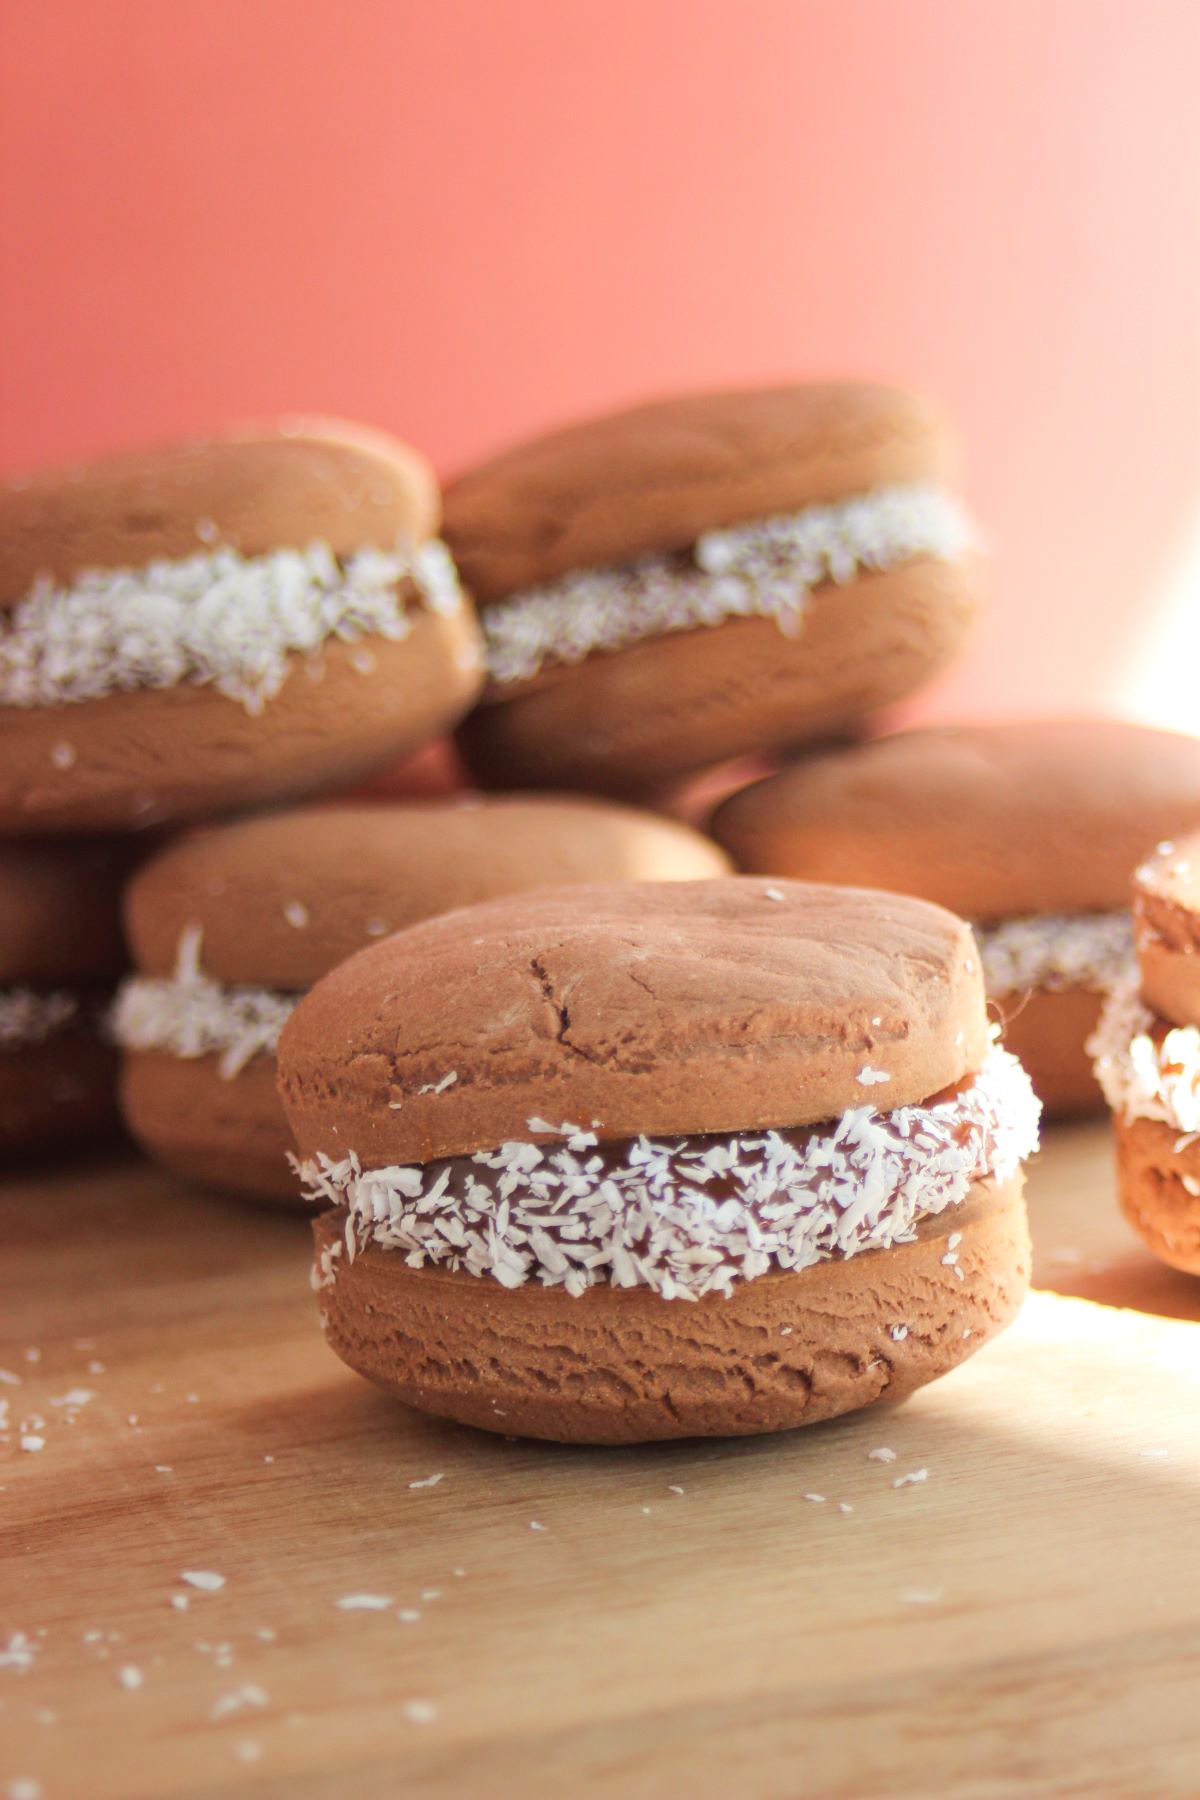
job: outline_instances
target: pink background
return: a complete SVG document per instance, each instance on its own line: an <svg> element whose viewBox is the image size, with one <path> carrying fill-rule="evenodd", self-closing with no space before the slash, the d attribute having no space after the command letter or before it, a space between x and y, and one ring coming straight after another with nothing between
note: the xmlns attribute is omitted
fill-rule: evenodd
<svg viewBox="0 0 1200 1800"><path fill-rule="evenodd" d="M1198 655L1188 547L1200 519L1200 106L1200 9L1193 0L259 0L0 0L0 467L10 470L280 410L321 409L377 421L411 437L445 472L508 439L570 416L673 388L832 373L886 376L929 389L957 418L968 453L968 494L993 543L993 615L968 659L922 705L939 716L1117 705L1154 713L1159 669Z"/></svg>

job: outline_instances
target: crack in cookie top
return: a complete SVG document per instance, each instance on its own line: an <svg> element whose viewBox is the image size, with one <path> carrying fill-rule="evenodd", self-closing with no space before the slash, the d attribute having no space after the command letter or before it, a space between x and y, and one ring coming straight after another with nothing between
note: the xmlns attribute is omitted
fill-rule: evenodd
<svg viewBox="0 0 1200 1800"><path fill-rule="evenodd" d="M948 1099L881 1112L868 1105L849 1110L826 1128L599 1143L594 1131L564 1124L562 1147L521 1142L424 1165L363 1169L354 1155L294 1160L309 1199L347 1208L343 1241L318 1259L313 1282L320 1287L336 1277L335 1261L371 1244L402 1255L409 1268L439 1265L518 1288L532 1279L577 1296L593 1285L648 1286L667 1299L697 1299L776 1269L799 1270L818 1262L911 1240L919 1222L963 1201L977 1180L1006 1181L1037 1145L1040 1106L1017 1059L995 1047L980 1072ZM530 1119L530 1131L550 1130L543 1120Z"/></svg>
<svg viewBox="0 0 1200 1800"><path fill-rule="evenodd" d="M447 616L464 604L453 563L440 540L361 551L340 559L323 543L247 557L223 545L184 558L156 560L142 568L87 569L65 584L44 576L10 612L0 611L0 705L22 708L62 705L140 689L164 689L182 683L207 684L256 715L282 688L292 654L313 655L330 638L352 645L373 634L397 642L410 634L405 592L409 588L426 609Z"/></svg>
<svg viewBox="0 0 1200 1800"><path fill-rule="evenodd" d="M545 662L576 664L595 651L619 649L658 635L716 625L734 617L769 617L787 636L799 633L812 588L824 582L850 583L860 571L885 571L922 556L953 562L974 545L966 513L948 493L928 483L878 489L870 494L703 534L684 556L650 555L629 564L579 571L487 606L481 614L491 678L501 684L532 678Z"/></svg>
<svg viewBox="0 0 1200 1800"><path fill-rule="evenodd" d="M79 1003L76 995L63 991L41 992L22 987L0 990L0 1052L17 1050L26 1045L42 1043L67 1028L79 1015Z"/></svg>
<svg viewBox="0 0 1200 1800"><path fill-rule="evenodd" d="M232 1080L256 1055L275 1055L281 1030L301 997L247 985L223 985L203 973L200 962L202 931L192 926L181 935L175 971L167 978L132 976L123 983L113 1005L110 1022L111 1036L123 1050L160 1051L186 1060L217 1054L219 1075Z"/></svg>
<svg viewBox="0 0 1200 1800"><path fill-rule="evenodd" d="M1095 1075L1111 1111L1127 1120L1141 1118L1166 1124L1187 1137L1200 1133L1200 1029L1196 1025L1167 1027L1144 1003L1138 991L1136 975L1130 977L1109 995L1099 1021L1084 1047L1093 1059Z"/></svg>
<svg viewBox="0 0 1200 1800"><path fill-rule="evenodd" d="M1129 912L1049 914L1015 918L974 927L988 995L1006 995L1036 988L1053 991L1076 986L1104 994L1127 975L1133 966L1133 932Z"/></svg>

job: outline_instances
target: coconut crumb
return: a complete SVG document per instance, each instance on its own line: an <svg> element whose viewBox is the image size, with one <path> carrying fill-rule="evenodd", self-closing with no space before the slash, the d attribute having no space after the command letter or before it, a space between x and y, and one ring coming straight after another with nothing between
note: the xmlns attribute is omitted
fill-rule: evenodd
<svg viewBox="0 0 1200 1800"><path fill-rule="evenodd" d="M181 1572L180 1579L196 1589L207 1592L217 1592L226 1585L226 1577L216 1572L205 1570L185 1570Z"/></svg>
<svg viewBox="0 0 1200 1800"><path fill-rule="evenodd" d="M974 542L969 524L957 501L930 484L881 488L866 495L703 534L686 556L650 556L626 565L577 571L486 608L482 618L492 679L502 684L531 678L545 662L576 664L595 651L610 651L673 632L718 626L733 617L771 618L786 637L800 633L813 588L827 582L848 583L862 570L886 570L922 556L954 561Z"/></svg>
<svg viewBox="0 0 1200 1800"><path fill-rule="evenodd" d="M434 1487L444 1479L444 1472L437 1472L425 1478L408 1482L409 1489L422 1489Z"/></svg>
<svg viewBox="0 0 1200 1800"><path fill-rule="evenodd" d="M181 559L159 559L142 568L89 569L62 585L43 575L9 613L0 615L0 706L24 708L67 705L135 690L204 684L256 716L284 685L293 656L313 657L332 639L356 646L365 636L400 642L412 631L407 598L441 615L456 613L463 603L453 564L442 543L364 550L340 561L324 543L247 557L224 545Z"/></svg>
<svg viewBox="0 0 1200 1800"><path fill-rule="evenodd" d="M0 1052L16 1050L27 1045L43 1043L67 1029L76 1021L79 1011L78 997L62 990L41 992L24 987L0 989Z"/></svg>
<svg viewBox="0 0 1200 1800"><path fill-rule="evenodd" d="M920 1469L907 1473L894 1479L892 1483L893 1488L898 1489L910 1485L921 1483L928 1479L928 1469L920 1467Z"/></svg>
<svg viewBox="0 0 1200 1800"><path fill-rule="evenodd" d="M1037 914L974 927L987 993L996 997L1018 994L1036 988L1055 992L1067 987L1083 987L1102 995L1129 975L1133 965L1133 934L1130 913L1122 911L1109 913Z"/></svg>
<svg viewBox="0 0 1200 1800"><path fill-rule="evenodd" d="M110 1015L110 1032L123 1049L162 1051L185 1060L218 1055L218 1074L231 1080L259 1054L274 1055L282 1029L300 997L248 985L222 985L204 974L200 965L202 930L193 924L181 934L174 974L168 978L129 976L119 990Z"/></svg>
<svg viewBox="0 0 1200 1800"><path fill-rule="evenodd" d="M577 1295L601 1281L625 1288L646 1284L667 1299L694 1300L780 1267L795 1270L912 1240L918 1223L960 1203L982 1176L1004 1181L1036 1146L1039 1106L1021 1066L1005 1052L993 1049L975 1080L948 1101L881 1112L865 1104L797 1143L775 1131L670 1142L640 1137L623 1146L617 1163L595 1154L595 1133L531 1117L529 1130L566 1139L565 1148L515 1141L451 1162L364 1170L354 1154L296 1162L307 1199L343 1208L343 1235L347 1259L369 1244L403 1253L409 1266L444 1265L515 1288L532 1279ZM718 1180L721 1197L704 1190Z"/></svg>

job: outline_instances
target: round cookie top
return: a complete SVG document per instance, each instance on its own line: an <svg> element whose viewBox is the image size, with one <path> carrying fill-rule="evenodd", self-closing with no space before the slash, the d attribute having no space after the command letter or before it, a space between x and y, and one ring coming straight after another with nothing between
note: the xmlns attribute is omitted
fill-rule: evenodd
<svg viewBox="0 0 1200 1800"><path fill-rule="evenodd" d="M979 922L1043 913L1119 910L1128 907L1131 870L1158 841L1200 824L1200 739L1113 721L1080 720L1001 724L906 732L796 763L731 797L718 808L709 827L741 868L804 879L875 885L933 900Z"/></svg>
<svg viewBox="0 0 1200 1800"><path fill-rule="evenodd" d="M806 1125L861 1106L887 1110L927 1099L981 1067L989 1045L981 978L968 926L939 908L905 897L858 890L728 878L685 884L622 883L543 890L435 918L361 952L318 983L291 1016L280 1041L280 1093L302 1153L357 1154L364 1167L423 1162L522 1140L545 1141L574 1126L609 1139Z"/></svg>
<svg viewBox="0 0 1200 1800"><path fill-rule="evenodd" d="M126 893L126 928L136 966L146 975L170 974L185 930L200 928L203 970L218 981L291 990L305 988L368 942L452 909L542 885L601 880L692 880L725 874L729 865L723 851L686 825L618 804L579 797L467 797L434 801L308 806L198 831L175 842L142 869Z"/></svg>
<svg viewBox="0 0 1200 1800"><path fill-rule="evenodd" d="M0 985L51 985L105 981L117 975L127 963L121 934L119 908L121 887L132 859L128 846L99 840L75 844L11 840L0 844Z"/></svg>
<svg viewBox="0 0 1200 1800"><path fill-rule="evenodd" d="M0 485L0 607L15 605L43 574L65 582L87 569L138 568L158 559L180 559L226 544L247 557L324 542L339 557L367 547L393 548L398 540L417 543L436 533L440 510L436 483L425 461L405 444L381 432L339 421L301 418L267 426L234 428L215 436L152 450L114 455L66 469L48 471Z"/></svg>
<svg viewBox="0 0 1200 1800"><path fill-rule="evenodd" d="M856 383L825 383L671 398L577 425L510 449L451 482L445 491L445 536L466 585L482 605L572 571L629 562L648 553L685 549L706 531L783 514L893 485L941 480L945 474L949 451L941 422L923 401L901 391Z"/></svg>

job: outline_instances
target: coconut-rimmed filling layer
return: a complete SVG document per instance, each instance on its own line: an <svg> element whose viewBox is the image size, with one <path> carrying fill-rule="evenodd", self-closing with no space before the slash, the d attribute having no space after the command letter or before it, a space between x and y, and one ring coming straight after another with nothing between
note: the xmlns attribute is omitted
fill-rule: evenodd
<svg viewBox="0 0 1200 1800"><path fill-rule="evenodd" d="M355 1156L318 1156L296 1163L307 1198L346 1209L343 1238L319 1256L313 1282L318 1289L335 1281L338 1261L372 1245L400 1255L410 1268L438 1266L492 1279L511 1289L535 1281L579 1295L594 1285L648 1286L667 1299L697 1299L776 1269L791 1270L912 1240L920 1222L961 1203L978 1180L1006 1181L1037 1145L1039 1104L1017 1059L996 1047L980 1071L948 1098L882 1112L868 1105L851 1109L826 1127L599 1143L594 1131L564 1124L561 1145L517 1141L490 1150L421 1165L363 1169ZM531 1131L552 1130L541 1120L529 1120ZM956 1268L953 1237L946 1258Z"/></svg>
<svg viewBox="0 0 1200 1800"><path fill-rule="evenodd" d="M25 987L0 989L0 1053L18 1051L27 1046L43 1043L67 1029L78 1021L81 1009L79 996L66 990L41 991Z"/></svg>
<svg viewBox="0 0 1200 1800"><path fill-rule="evenodd" d="M952 496L930 483L881 488L869 494L703 534L686 553L650 555L629 564L578 571L488 606L482 614L490 678L499 685L532 678L545 662L575 664L596 651L620 649L649 638L752 616L772 619L786 636L799 634L812 589L825 582L848 584L861 572L882 572L922 557L954 562L975 544L966 513Z"/></svg>
<svg viewBox="0 0 1200 1800"><path fill-rule="evenodd" d="M249 985L225 985L204 974L200 964L201 934L199 927L189 927L181 936L175 971L171 977L130 976L122 985L112 1008L110 1030L120 1048L131 1051L159 1051L185 1060L217 1055L219 1075L232 1080L256 1055L275 1055L281 1030L302 996Z"/></svg>
<svg viewBox="0 0 1200 1800"><path fill-rule="evenodd" d="M1133 936L1131 915L1126 911L1106 913L1040 914L974 926L986 988L989 996L1001 996L1038 988L1053 992L1078 986L1103 995L1127 977L1133 966Z"/></svg>
<svg viewBox="0 0 1200 1800"><path fill-rule="evenodd" d="M13 609L0 612L0 705L17 708L58 706L140 689L165 689L181 683L208 685L256 715L282 688L292 655L314 656L329 639L355 645L373 635L400 642L413 629L406 602L413 595L425 609L448 616L464 604L453 563L439 540L413 546L362 550L340 559L323 543L247 557L223 545L180 559L160 559L140 568L85 570L65 584L43 576ZM369 652L363 647L363 673L370 672Z"/></svg>
<svg viewBox="0 0 1200 1800"><path fill-rule="evenodd" d="M1125 1120L1141 1118L1165 1124L1181 1134L1178 1150L1200 1132L1200 1027L1171 1025L1148 1008L1138 993L1136 976L1132 976L1109 995L1096 1028L1085 1045L1093 1060L1095 1075L1110 1109Z"/></svg>

